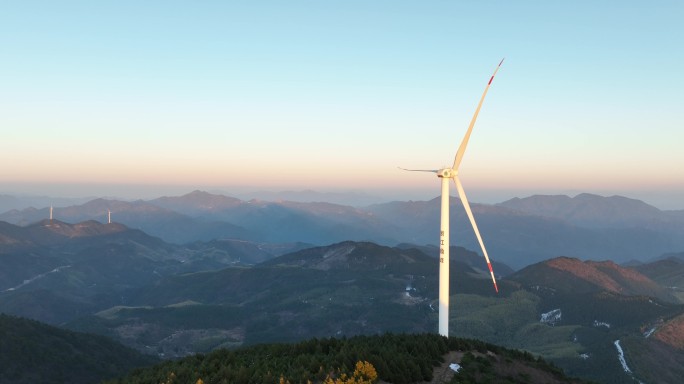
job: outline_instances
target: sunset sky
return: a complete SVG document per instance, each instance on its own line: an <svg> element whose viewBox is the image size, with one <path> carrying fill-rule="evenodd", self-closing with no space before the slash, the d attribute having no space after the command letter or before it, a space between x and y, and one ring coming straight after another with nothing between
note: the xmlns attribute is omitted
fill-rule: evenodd
<svg viewBox="0 0 684 384"><path fill-rule="evenodd" d="M489 91L461 167L461 179L472 202L496 202L537 193L593 193L640 198L663 209L684 209L684 2L678 1L327 1L0 1L0 194L23 193L69 196L154 197L200 189L216 191L281 190L358 191L395 198L433 198L440 192L435 175L403 172L396 167L436 168L450 164L489 77L502 57L506 58Z"/></svg>

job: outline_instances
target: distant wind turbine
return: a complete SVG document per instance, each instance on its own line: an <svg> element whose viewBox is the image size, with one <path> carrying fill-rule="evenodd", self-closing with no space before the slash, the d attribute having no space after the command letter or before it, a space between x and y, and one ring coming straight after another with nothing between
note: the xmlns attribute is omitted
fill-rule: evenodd
<svg viewBox="0 0 684 384"><path fill-rule="evenodd" d="M111 211L112 210L108 209L108 224L111 224Z"/></svg>
<svg viewBox="0 0 684 384"><path fill-rule="evenodd" d="M449 224L449 178L454 180L459 196L476 235L486 260L495 289L498 294L498 289L492 266L463 188L458 177L458 170L469 140L473 128L488 90L498 70L503 62L502 58L490 79L484 91L465 135L456 154L452 167L435 170L402 169L408 171L429 172L436 173L441 180L441 209L440 232L440 257L439 290L439 334L448 337L449 319Z"/></svg>
<svg viewBox="0 0 684 384"><path fill-rule="evenodd" d="M50 216L49 214L50 220L51 222L53 219L53 207L51 204L50 208L50 212L49 210Z"/></svg>

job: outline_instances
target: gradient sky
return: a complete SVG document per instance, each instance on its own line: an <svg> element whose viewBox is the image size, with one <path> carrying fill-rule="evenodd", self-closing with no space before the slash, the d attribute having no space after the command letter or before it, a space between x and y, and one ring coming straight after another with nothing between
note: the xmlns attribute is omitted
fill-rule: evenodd
<svg viewBox="0 0 684 384"><path fill-rule="evenodd" d="M681 67L684 62L684 4L680 1L324 1L0 1L0 193L125 196L145 191L152 196L192 190L283 189L352 190L398 197L433 197L439 194L439 182L433 175L401 172L397 167L436 168L450 164L489 77L502 57L506 58L488 94L461 167L460 176L472 202L495 202L528 194L593 192L641 198L661 208L684 209L684 75Z"/></svg>

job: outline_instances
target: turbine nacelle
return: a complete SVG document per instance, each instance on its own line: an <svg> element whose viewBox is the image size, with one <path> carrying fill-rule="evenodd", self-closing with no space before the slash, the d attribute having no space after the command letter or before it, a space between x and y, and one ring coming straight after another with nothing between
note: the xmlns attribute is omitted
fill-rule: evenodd
<svg viewBox="0 0 684 384"><path fill-rule="evenodd" d="M458 171L451 168L443 168L445 169L441 169L436 172L438 177L441 178L447 178L447 179L456 177L458 175Z"/></svg>

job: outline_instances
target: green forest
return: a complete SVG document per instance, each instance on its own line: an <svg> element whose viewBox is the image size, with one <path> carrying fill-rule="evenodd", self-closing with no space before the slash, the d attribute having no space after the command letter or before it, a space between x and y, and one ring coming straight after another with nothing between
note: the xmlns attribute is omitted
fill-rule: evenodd
<svg viewBox="0 0 684 384"><path fill-rule="evenodd" d="M475 340L448 338L432 334L386 334L371 336L360 336L338 339L334 338L316 339L290 344L264 344L233 350L221 349L205 355L200 354L174 361L167 361L152 367L137 369L125 377L107 382L108 384L139 383L255 383L349 383L370 382L376 379L372 375L359 375L359 367L365 364L377 374L377 379L394 384L403 384L432 381L434 369L444 363L444 357L450 352L461 352L462 369L450 379L452 383L585 383L580 380L567 378L559 368L526 352L512 350Z"/></svg>
<svg viewBox="0 0 684 384"><path fill-rule="evenodd" d="M57 328L32 320L0 314L0 383L20 384L25 383L93 383L120 375L136 367L147 366L158 362L157 358L147 355L143 355L106 337L69 331Z"/></svg>

